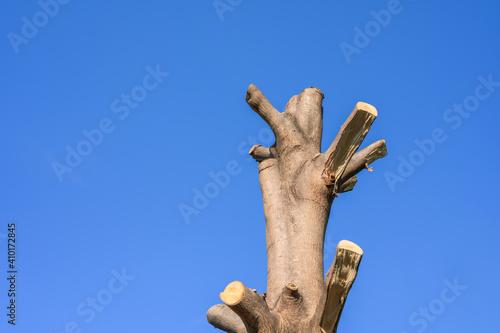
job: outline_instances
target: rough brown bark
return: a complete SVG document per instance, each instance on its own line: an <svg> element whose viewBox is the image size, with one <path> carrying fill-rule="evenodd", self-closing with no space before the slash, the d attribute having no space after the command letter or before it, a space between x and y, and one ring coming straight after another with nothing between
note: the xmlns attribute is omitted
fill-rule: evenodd
<svg viewBox="0 0 500 333"><path fill-rule="evenodd" d="M346 241L339 243L332 277L324 278L323 261L324 239L332 202L338 193L351 191L357 181L356 174L377 159L387 155L385 140L378 141L355 154L377 115L377 110L369 104L358 102L329 149L325 153L321 153L323 111L322 102L324 96L318 88L308 88L290 99L283 114L276 110L257 87L250 85L247 92L246 99L251 108L265 120L274 132L277 141L272 147L253 146L249 153L259 164L259 179L263 197L265 219L268 269L267 294L266 298L237 281L230 284L220 296L225 305L212 306L207 315L210 323L227 332L247 333L288 332L310 333L335 332L346 297L357 271L362 252L355 244ZM352 279L345 280L344 275L347 271ZM331 295L341 295L341 301Z"/></svg>

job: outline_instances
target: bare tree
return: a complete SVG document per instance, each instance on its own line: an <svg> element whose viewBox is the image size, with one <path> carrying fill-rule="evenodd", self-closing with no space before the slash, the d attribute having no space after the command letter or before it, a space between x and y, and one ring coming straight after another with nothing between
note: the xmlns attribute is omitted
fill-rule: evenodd
<svg viewBox="0 0 500 333"><path fill-rule="evenodd" d="M256 145L248 152L259 164L258 169L266 222L266 237L268 268L267 292L262 295L237 281L230 283L219 296L223 302L210 308L207 314L208 321L217 328L229 333L292 333L327 333L336 332L340 316L348 293L356 277L363 252L360 247L350 241L341 241L338 245L333 263L325 278L323 264L324 240L332 202L341 193L352 190L357 181L356 174L378 159L387 155L385 140L378 141L356 153L377 115L377 110L369 104L358 102L327 151L321 154L323 112L322 101L324 96L318 88L308 88L290 99L283 114L276 110L257 87L250 85L246 95L247 104L270 126L275 135L275 144L268 148Z"/></svg>

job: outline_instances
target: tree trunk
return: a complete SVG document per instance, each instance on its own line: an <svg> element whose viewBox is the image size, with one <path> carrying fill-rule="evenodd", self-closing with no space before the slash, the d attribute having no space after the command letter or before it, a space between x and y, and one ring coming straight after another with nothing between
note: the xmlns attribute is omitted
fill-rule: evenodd
<svg viewBox="0 0 500 333"><path fill-rule="evenodd" d="M248 89L246 99L251 108L267 122L275 134L276 142L270 147L253 146L249 154L259 162L258 170L264 205L268 267L267 293L263 296L249 289L238 281L230 283L220 296L225 305L216 305L207 312L208 321L214 326L227 332L243 333L300 332L308 333L335 332L347 294L355 278L363 252L356 244L346 241L340 241L335 259L325 279L323 267L323 251L325 234L333 199L340 193L352 190L357 181L356 174L377 159L385 156L387 152L384 140L378 141L355 154L377 115L377 110L371 105L359 102L340 130L334 141L325 153L321 153L323 110L322 106L323 94L318 88L308 88L290 99L283 114L277 111L253 84Z"/></svg>

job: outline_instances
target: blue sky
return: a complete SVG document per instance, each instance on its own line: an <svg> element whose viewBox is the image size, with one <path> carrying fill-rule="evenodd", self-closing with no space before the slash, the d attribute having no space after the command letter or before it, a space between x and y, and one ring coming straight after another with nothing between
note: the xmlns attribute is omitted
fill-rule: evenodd
<svg viewBox="0 0 500 333"><path fill-rule="evenodd" d="M166 1L126 2L32 0L3 3L0 13L2 86L0 133L2 156L0 215L0 270L7 277L7 224L16 222L16 328L7 323L8 281L0 283L1 330L8 332L215 332L204 317L208 308L220 302L218 295L227 284L237 279L262 293L266 287L265 225L256 164L246 154L253 144L270 145L274 141L267 126L244 102L247 85L254 82L280 112L290 97L313 85L325 93L323 149L327 148L358 100L374 105L380 114L362 146L386 138L389 156L372 164L374 171L361 173L355 190L335 200L326 237L325 265L330 266L337 241L348 239L360 245L365 253L357 279L348 298L338 330L344 332L497 332L499 255L498 158L500 89L499 4L495 1L328 1L322 0L281 2L234 0L208 1ZM213 176L230 171L229 183L215 184ZM208 188L211 198L196 198ZM184 206L193 214L181 214Z"/></svg>

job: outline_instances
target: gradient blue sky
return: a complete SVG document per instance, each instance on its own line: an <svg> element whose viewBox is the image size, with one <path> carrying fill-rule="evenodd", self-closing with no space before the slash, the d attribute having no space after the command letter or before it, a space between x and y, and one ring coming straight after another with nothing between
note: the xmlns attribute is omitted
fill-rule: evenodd
<svg viewBox="0 0 500 333"><path fill-rule="evenodd" d="M272 144L267 126L244 102L247 85L254 82L281 112L289 98L309 86L319 87L325 95L323 149L327 148L358 100L375 105L380 113L363 145L386 138L389 155L373 164L374 172L360 174L355 190L335 200L326 237L325 265L330 266L337 241L344 239L354 241L365 250L359 274L349 296L338 331L344 332L405 333L424 332L498 332L499 218L498 195L500 76L500 4L496 1L407 0L395 1L231 1L230 9L218 14L212 1L67 1L58 7L44 6L53 15L43 14L37 0L4 2L0 13L2 86L0 133L2 157L0 216L0 270L6 275L6 224L17 222L18 270L17 327L6 324L7 281L0 282L0 331L29 333L92 332L216 332L206 321L206 309L220 302L218 295L230 281L239 280L262 293L267 287L264 218L256 164L245 153L254 144ZM194 194L208 186L219 193L198 204L197 213L185 218L180 208L193 205ZM213 188L211 175L229 167L232 172L228 186ZM74 155L67 164L68 149L85 152L80 161ZM84 130L94 134L94 144L85 143ZM446 284L450 283L462 286L454 294ZM379 11L391 9L390 20ZM89 305L93 298L104 304ZM427 317L420 312L431 309Z"/></svg>

